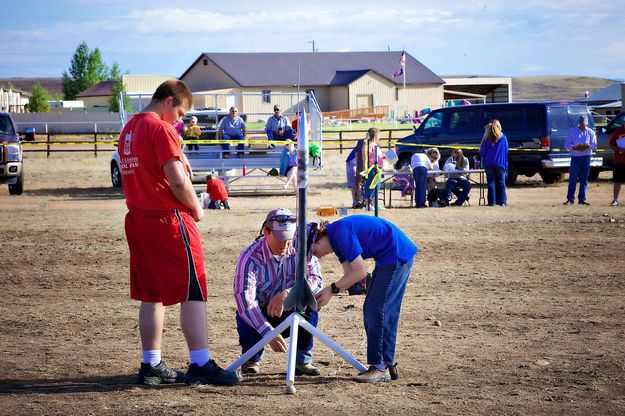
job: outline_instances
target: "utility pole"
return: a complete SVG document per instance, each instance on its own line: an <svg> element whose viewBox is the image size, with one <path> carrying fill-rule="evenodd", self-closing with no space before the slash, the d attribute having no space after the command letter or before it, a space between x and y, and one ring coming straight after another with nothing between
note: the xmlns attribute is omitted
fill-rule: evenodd
<svg viewBox="0 0 625 416"><path fill-rule="evenodd" d="M314 53L318 51L315 46L315 40L311 40L313 41L308 41L305 43L311 43L312 45L312 52Z"/></svg>

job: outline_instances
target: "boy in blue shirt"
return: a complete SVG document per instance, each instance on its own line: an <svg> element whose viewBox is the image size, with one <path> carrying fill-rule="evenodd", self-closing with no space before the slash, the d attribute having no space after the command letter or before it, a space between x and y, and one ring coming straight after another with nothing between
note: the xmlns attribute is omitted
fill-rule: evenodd
<svg viewBox="0 0 625 416"><path fill-rule="evenodd" d="M337 281L321 290L316 296L319 307L326 305L334 295L348 288L367 275L364 259L375 259L375 267L371 277L367 282L367 292L363 307L364 322L367 339L367 361L370 366L367 371L358 375L355 381L371 383L383 382L398 378L394 356L397 332L402 301L415 256L419 250L400 229L385 219L363 215L356 215L343 218L332 223L324 222L320 224L313 248L313 253L318 259L329 253L335 253L343 267L344 275Z"/></svg>

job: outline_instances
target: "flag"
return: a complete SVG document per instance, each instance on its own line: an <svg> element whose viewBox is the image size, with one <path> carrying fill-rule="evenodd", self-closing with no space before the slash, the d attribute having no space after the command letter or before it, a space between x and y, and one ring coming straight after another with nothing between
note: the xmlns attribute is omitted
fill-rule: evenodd
<svg viewBox="0 0 625 416"><path fill-rule="evenodd" d="M406 61L405 55L405 51L403 51L401 55L399 61L400 66L401 64L401 68L393 74L393 77L398 77L403 75Z"/></svg>

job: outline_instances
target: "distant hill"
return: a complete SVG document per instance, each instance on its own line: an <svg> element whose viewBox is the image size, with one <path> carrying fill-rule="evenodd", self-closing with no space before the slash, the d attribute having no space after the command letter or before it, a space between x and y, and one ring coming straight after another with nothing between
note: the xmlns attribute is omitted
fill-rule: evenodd
<svg viewBox="0 0 625 416"><path fill-rule="evenodd" d="M0 78L0 85L4 85L8 87L9 84L16 88L25 92L30 93L34 85L38 82L45 88L52 97L63 97L63 85L61 77L51 77L47 78Z"/></svg>
<svg viewBox="0 0 625 416"><path fill-rule="evenodd" d="M539 101L573 101L584 97L586 91L591 92L601 89L613 84L618 81L600 78L576 76L534 76L530 77L512 77L512 101L516 102Z"/></svg>

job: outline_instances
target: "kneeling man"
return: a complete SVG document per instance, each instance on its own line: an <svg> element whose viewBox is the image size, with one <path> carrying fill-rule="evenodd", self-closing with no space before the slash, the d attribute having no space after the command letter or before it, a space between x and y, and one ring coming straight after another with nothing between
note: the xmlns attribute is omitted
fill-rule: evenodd
<svg viewBox="0 0 625 416"><path fill-rule="evenodd" d="M236 319L240 345L244 354L268 333L287 318L291 313L283 310L283 303L295 281L297 265L297 254L292 242L296 227L296 217L289 209L279 208L270 211L262 225L260 234L256 241L244 250L240 255L236 266L233 289L237 310ZM312 365L313 336L304 329L300 328L298 338L296 360L296 375L308 375L315 376L320 374L319 370ZM318 259L312 256L307 266L307 281L315 295L323 286ZM260 363L263 353L262 349L242 366L242 373L255 374L260 372ZM275 352L287 352L288 346L284 338L289 336L288 328L272 340L269 345ZM318 312L307 308L302 315L311 324L316 327L318 319Z"/></svg>

